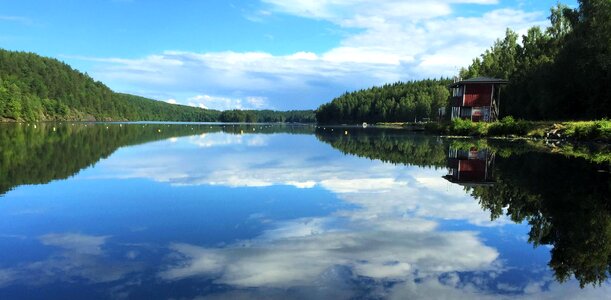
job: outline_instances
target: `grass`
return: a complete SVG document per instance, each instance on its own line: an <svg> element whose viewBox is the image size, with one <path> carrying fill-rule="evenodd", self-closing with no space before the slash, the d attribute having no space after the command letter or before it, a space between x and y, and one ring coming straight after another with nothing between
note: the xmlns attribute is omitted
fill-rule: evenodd
<svg viewBox="0 0 611 300"><path fill-rule="evenodd" d="M465 136L498 137L527 137L540 138L563 139L582 141L596 141L611 142L611 120L606 119L593 121L574 121L560 122L515 120L511 117L506 117L499 121L487 123L483 122L473 122L469 120L456 119L444 124L425 125L425 130L436 133Z"/></svg>
<svg viewBox="0 0 611 300"><path fill-rule="evenodd" d="M604 120L593 121L571 122L567 122L562 125L564 125L563 132L568 136L578 140L594 140L598 139L607 141L611 141L611 120L602 119Z"/></svg>

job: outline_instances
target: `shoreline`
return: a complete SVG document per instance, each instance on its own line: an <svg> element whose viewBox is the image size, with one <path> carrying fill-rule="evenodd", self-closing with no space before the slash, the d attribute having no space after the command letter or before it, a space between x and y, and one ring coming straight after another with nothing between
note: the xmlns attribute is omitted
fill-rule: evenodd
<svg viewBox="0 0 611 300"><path fill-rule="evenodd" d="M487 138L519 140L517 139L534 140L563 141L590 142L611 144L611 120L571 121L526 121L520 120L516 121L511 118L506 118L502 120L488 123L480 122L473 122L466 120L460 120L451 122L403 123L399 122L389 123L377 123L375 126L379 128L385 128L415 131L421 131L426 133L435 134L446 137L464 137Z"/></svg>

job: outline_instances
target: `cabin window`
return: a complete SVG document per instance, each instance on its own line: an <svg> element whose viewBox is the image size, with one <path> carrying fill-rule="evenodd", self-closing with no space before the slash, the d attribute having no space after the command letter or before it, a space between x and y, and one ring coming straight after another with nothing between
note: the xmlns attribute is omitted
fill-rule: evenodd
<svg viewBox="0 0 611 300"><path fill-rule="evenodd" d="M463 87L456 87L452 89L453 91L453 97L462 97L463 95Z"/></svg>

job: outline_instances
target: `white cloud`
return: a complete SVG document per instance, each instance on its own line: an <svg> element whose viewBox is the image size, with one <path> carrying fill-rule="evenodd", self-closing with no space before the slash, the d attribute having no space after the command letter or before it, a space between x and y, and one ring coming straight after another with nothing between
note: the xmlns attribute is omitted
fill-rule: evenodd
<svg viewBox="0 0 611 300"><path fill-rule="evenodd" d="M256 97L250 96L243 99L237 98L218 97L207 95L197 95L187 99L187 105L197 107L208 109L224 110L239 109L260 109L268 107L267 100L265 97Z"/></svg>
<svg viewBox="0 0 611 300"><path fill-rule="evenodd" d="M167 51L138 59L92 58L101 63L93 73L98 78L111 84L137 86L142 93L155 94L160 90L181 95L190 94L192 98L211 97L210 104L191 101L196 106L225 108L249 107L248 96L268 97L267 101L251 106L255 108L274 106L281 109L294 107L312 108L347 90L360 89L371 85L402 80L455 75L459 67L468 65L472 59L491 46L494 40L503 36L508 27L523 33L529 26L546 24L545 12L530 12L500 7L497 0L421 0L417 1L393 0L376 1L356 0L329 0L317 1L295 0L264 0L266 7L257 16L262 19L272 14L285 14L328 21L339 27L356 30L341 40L338 46L319 53L313 53L307 49L284 55L274 55L264 52L209 52ZM475 4L487 11L462 17L457 9L462 4Z"/></svg>
<svg viewBox="0 0 611 300"><path fill-rule="evenodd" d="M228 146L245 145L251 147L259 147L267 145L267 139L265 136L253 135L239 135L235 134L213 133L208 134L203 134L196 136L192 136L188 138L189 142L202 148L206 148Z"/></svg>
<svg viewBox="0 0 611 300"><path fill-rule="evenodd" d="M177 100L175 99L169 99L164 102L166 102L170 104L177 104Z"/></svg>
<svg viewBox="0 0 611 300"><path fill-rule="evenodd" d="M437 232L431 222L417 219L403 220L410 226L384 226L385 218L367 220L363 226L346 231L327 231L321 224L314 222L312 226L296 226L284 224L289 229L297 229L296 234L286 233L271 239L255 240L223 248L211 249L185 244L173 244L172 249L188 259L160 273L161 277L167 280L176 280L189 277L206 275L218 278L216 282L243 287L287 287L311 284L319 279L327 270L339 265L350 266L354 274L382 280L410 278L415 271L421 275L436 274L451 271L479 271L492 269L498 256L498 251L484 245L473 232Z"/></svg>
<svg viewBox="0 0 611 300"><path fill-rule="evenodd" d="M107 242L110 236L99 236L71 233L53 233L41 236L37 239L44 245L52 247L51 255L41 260L24 263L19 263L10 268L0 270L0 288L11 284L32 285L41 285L58 282L73 282L77 279L92 283L104 283L116 281L124 278L127 274L143 270L143 263L118 261L112 258L104 251L103 247Z"/></svg>
<svg viewBox="0 0 611 300"><path fill-rule="evenodd" d="M98 255L102 253L101 247L107 240L108 236L94 236L70 233L63 234L49 234L41 236L40 239L41 243L45 245L60 247L66 250L81 254Z"/></svg>

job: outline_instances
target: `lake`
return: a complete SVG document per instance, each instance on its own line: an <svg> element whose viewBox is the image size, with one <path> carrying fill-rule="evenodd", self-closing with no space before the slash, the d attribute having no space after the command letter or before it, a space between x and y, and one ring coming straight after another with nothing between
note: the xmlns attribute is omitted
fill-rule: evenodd
<svg viewBox="0 0 611 300"><path fill-rule="evenodd" d="M602 299L611 294L611 284L608 279L611 256L611 184L609 163L596 163L597 159L555 153L554 147L541 142L450 139L389 129L274 125L132 123L128 124L0 124L0 299L438 299L449 298L574 299Z"/></svg>

